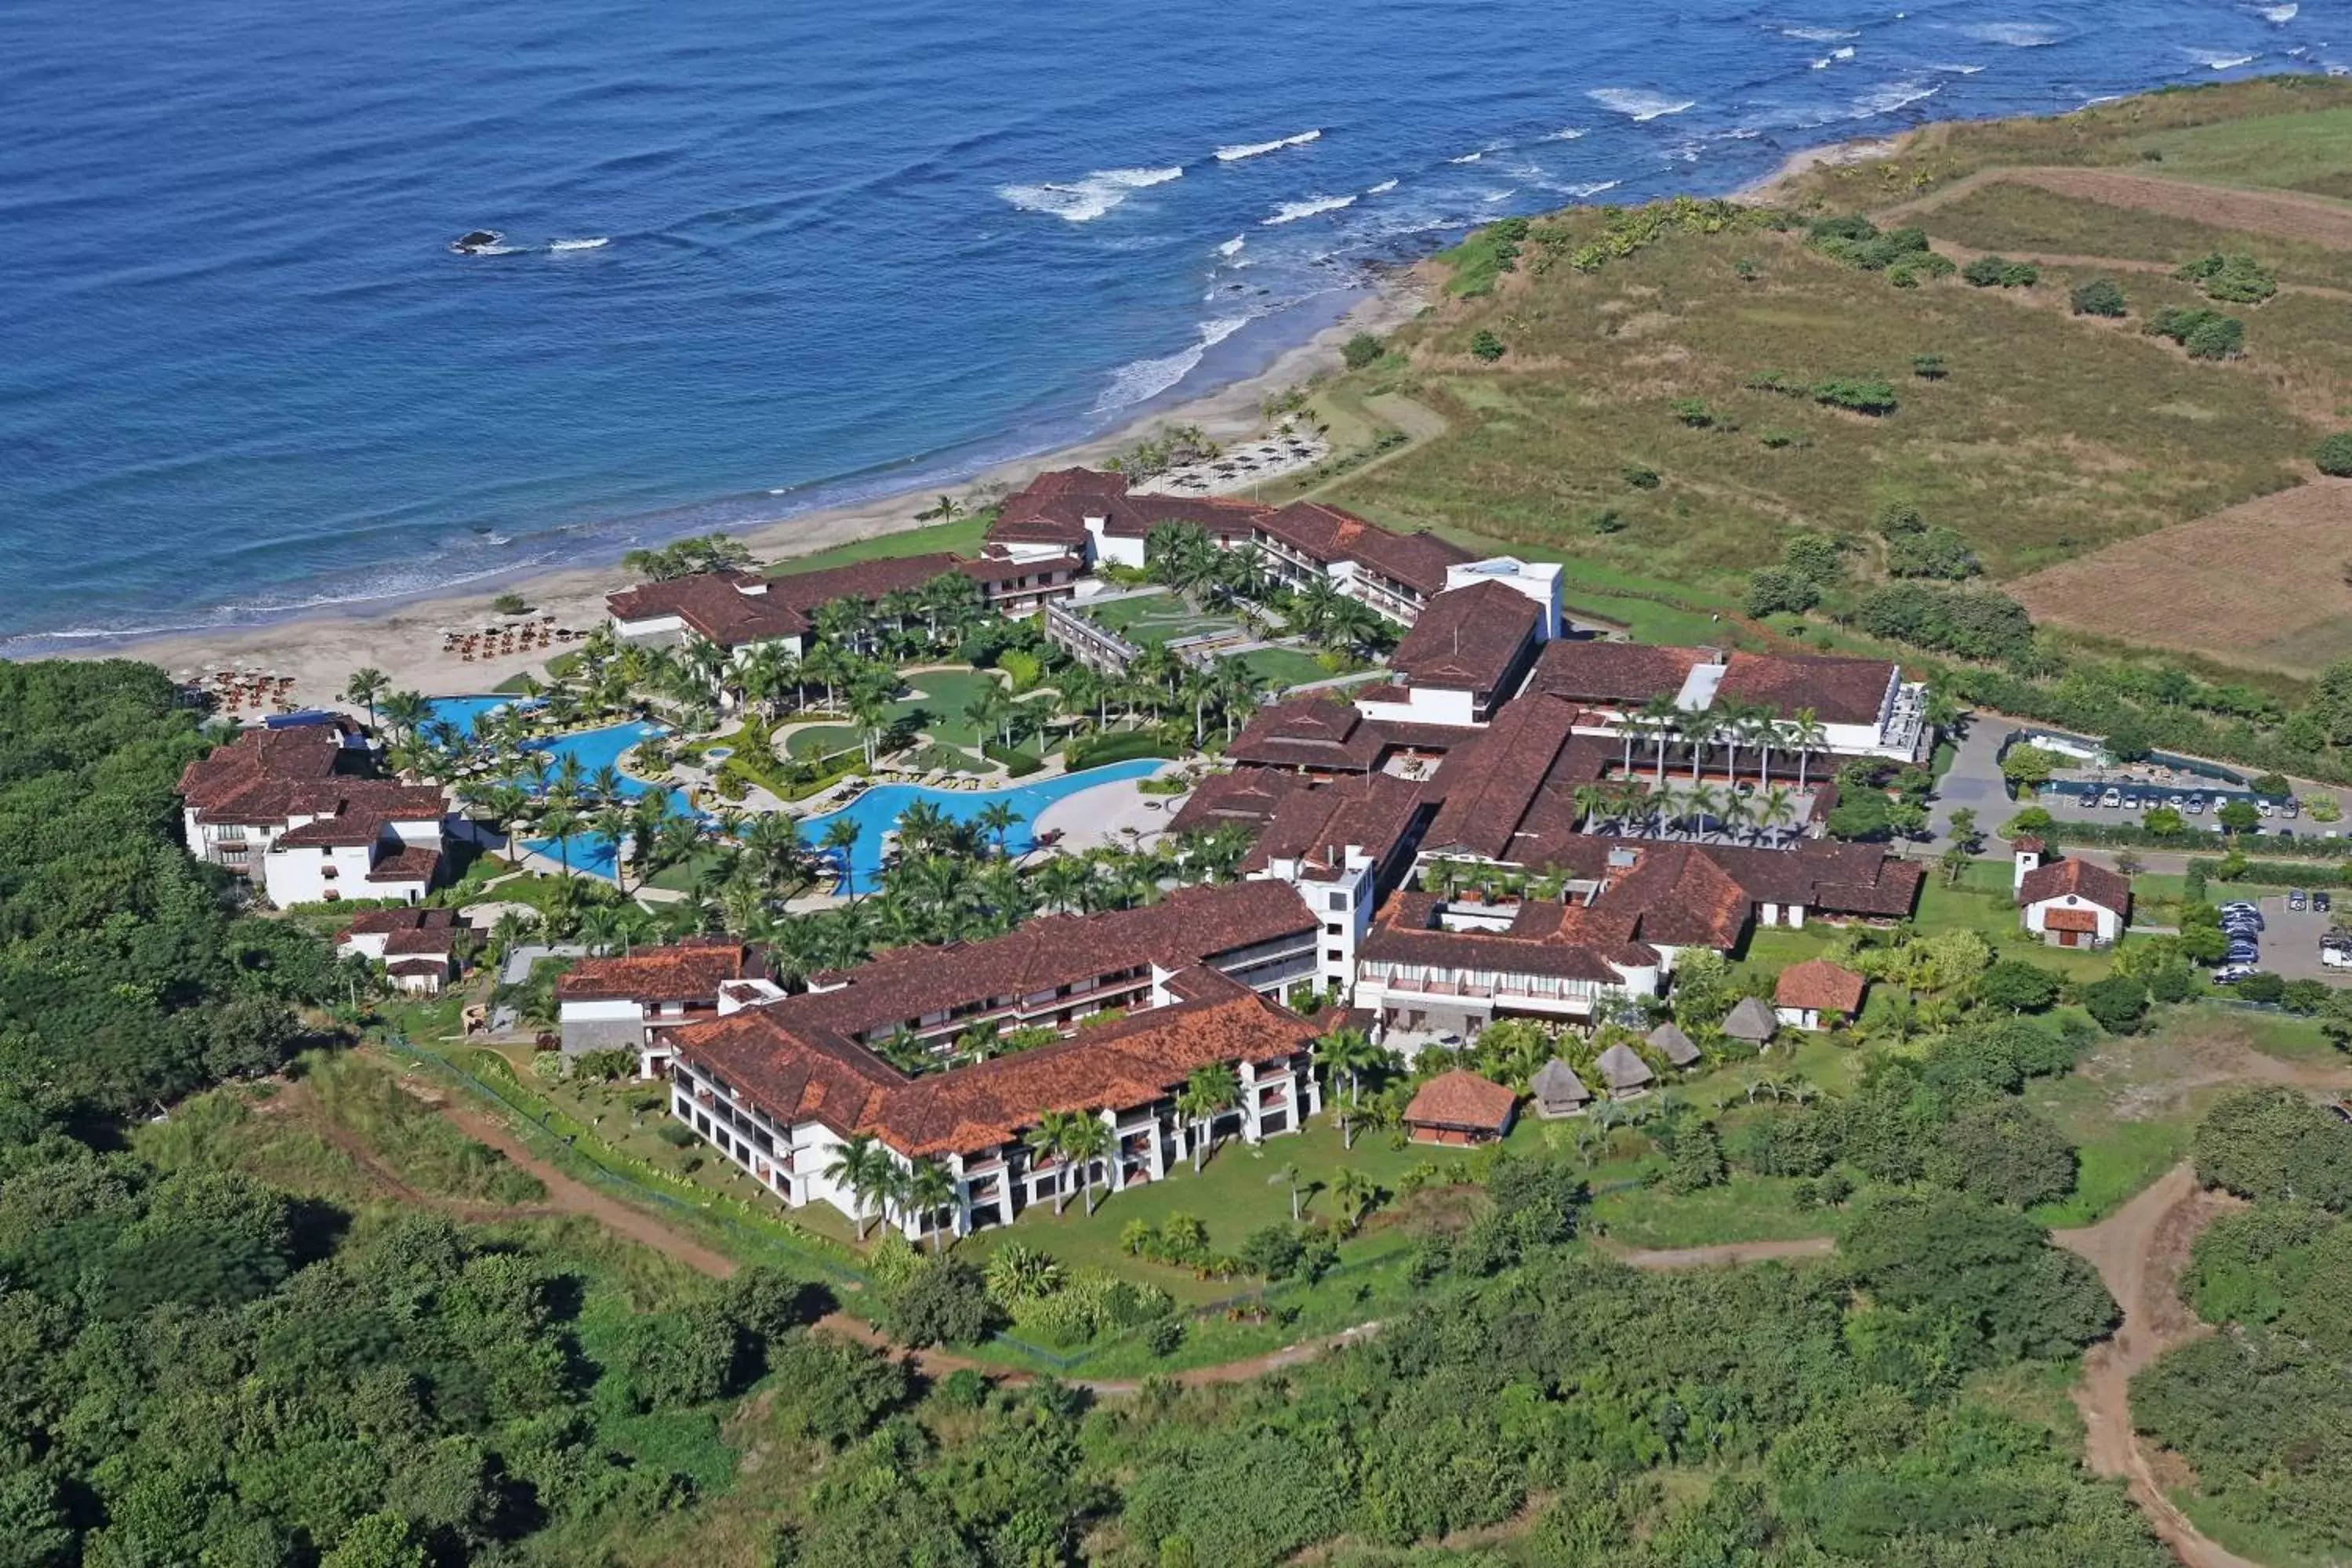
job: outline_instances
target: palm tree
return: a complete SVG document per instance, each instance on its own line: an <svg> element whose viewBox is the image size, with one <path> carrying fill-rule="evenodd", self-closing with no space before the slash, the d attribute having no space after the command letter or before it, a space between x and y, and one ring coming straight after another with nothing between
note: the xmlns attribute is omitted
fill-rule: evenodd
<svg viewBox="0 0 2352 1568"><path fill-rule="evenodd" d="M376 726L376 700L389 687L389 679L381 670L372 668L362 668L352 674L343 694L346 700L362 704L367 711L369 727L372 731Z"/></svg>
<svg viewBox="0 0 2352 1568"><path fill-rule="evenodd" d="M1007 1306L1052 1295L1062 1288L1065 1274L1060 1264L1049 1254L1023 1243L1013 1241L994 1250L984 1269L986 1289L991 1297Z"/></svg>
<svg viewBox="0 0 2352 1568"><path fill-rule="evenodd" d="M1077 1165L1085 1198L1086 1213L1090 1216L1095 1211L1095 1163L1113 1148L1113 1129L1097 1117L1079 1113L1069 1126L1065 1151Z"/></svg>
<svg viewBox="0 0 2352 1568"><path fill-rule="evenodd" d="M570 877L569 856L569 837L579 830L581 819L577 813L560 805L543 812L540 819L539 831L554 841L564 877Z"/></svg>
<svg viewBox="0 0 2352 1568"><path fill-rule="evenodd" d="M1333 1083L1336 1116L1342 1132L1344 1149L1351 1149L1354 1128L1351 1114L1360 1096L1360 1074L1387 1061L1388 1053L1376 1047L1362 1029L1341 1027L1321 1037L1313 1044L1317 1060L1323 1066L1328 1079L1345 1078L1345 1092L1340 1094L1338 1083Z"/></svg>
<svg viewBox="0 0 2352 1568"><path fill-rule="evenodd" d="M1351 1233L1360 1226L1366 1211L1378 1195L1378 1184L1361 1171L1350 1166L1340 1166L1334 1171L1330 1189L1342 1218L1343 1228Z"/></svg>
<svg viewBox="0 0 2352 1568"><path fill-rule="evenodd" d="M385 723L404 735L413 737L421 726L432 718L433 709L429 700L414 691L398 691L382 699L382 710Z"/></svg>
<svg viewBox="0 0 2352 1568"><path fill-rule="evenodd" d="M1193 1070L1177 1099L1178 1112L1195 1124L1192 1142L1193 1170L1197 1174L1202 1165L1204 1134L1212 1143L1215 1118L1238 1101L1240 1091L1238 1079L1232 1068L1224 1066L1205 1066Z"/></svg>
<svg viewBox="0 0 2352 1568"><path fill-rule="evenodd" d="M1690 748L1691 779L1694 784L1699 784L1705 753L1714 741L1722 720L1718 710L1711 707L1683 712L1677 722L1678 731Z"/></svg>
<svg viewBox="0 0 2352 1568"><path fill-rule="evenodd" d="M1007 802L997 799L987 804L973 817L974 826L995 837L999 858L1006 856L1010 830L1024 820L1024 815Z"/></svg>
<svg viewBox="0 0 2352 1568"><path fill-rule="evenodd" d="M1083 1119L1076 1112L1046 1111L1040 1114L1037 1122L1025 1135L1024 1142L1033 1153L1033 1163L1066 1162L1074 1126ZM1055 1181L1055 1211L1057 1216L1063 1215L1066 1200L1069 1171L1066 1163Z"/></svg>
<svg viewBox="0 0 2352 1568"><path fill-rule="evenodd" d="M1284 1165L1268 1178L1268 1185L1286 1185L1288 1191L1291 1215L1294 1225L1301 1223L1301 1199L1303 1173L1296 1163Z"/></svg>
<svg viewBox="0 0 2352 1568"><path fill-rule="evenodd" d="M1718 819L1725 831L1727 838L1736 842L1740 836L1739 830L1750 825L1753 819L1753 814L1749 799L1733 790L1726 793L1718 815Z"/></svg>
<svg viewBox="0 0 2352 1568"><path fill-rule="evenodd" d="M905 1195L909 1213L927 1222L956 1200L959 1192L956 1181L942 1166L929 1159L917 1159L908 1173ZM942 1234L952 1226L928 1224L935 1255L943 1248Z"/></svg>
<svg viewBox="0 0 2352 1568"><path fill-rule="evenodd" d="M835 859L845 890L850 886L853 876L853 852L862 835L862 826L848 816L835 816L827 826L820 839L821 848Z"/></svg>
<svg viewBox="0 0 2352 1568"><path fill-rule="evenodd" d="M1811 753L1826 743L1826 733L1813 709L1799 709L1788 725L1786 733L1789 743L1796 750L1799 768L1798 787L1801 791L1807 787L1807 766Z"/></svg>
<svg viewBox="0 0 2352 1568"><path fill-rule="evenodd" d="M1681 806L1690 823L1691 835L1695 839L1700 837L1705 824L1710 819L1718 817L1724 809L1721 795L1710 785L1695 783L1681 797Z"/></svg>
<svg viewBox="0 0 2352 1568"><path fill-rule="evenodd" d="M888 1184L888 1173L898 1169L895 1161L872 1135L855 1134L840 1146L823 1173L828 1181L852 1194L853 1219L860 1244L866 1240L872 1221L866 1215L869 1201L880 1195Z"/></svg>
<svg viewBox="0 0 2352 1568"><path fill-rule="evenodd" d="M1766 789L1752 802L1757 824L1768 832L1793 826L1796 815L1792 795L1788 787L1775 785Z"/></svg>
<svg viewBox="0 0 2352 1568"><path fill-rule="evenodd" d="M1614 796L1608 787L1596 782L1577 785L1572 797L1580 822L1589 826L1598 821Z"/></svg>
<svg viewBox="0 0 2352 1568"><path fill-rule="evenodd" d="M1672 695L1662 693L1646 701L1634 716L1655 745L1655 774L1653 787L1663 788L1665 781L1665 760L1669 742L1679 732L1682 714Z"/></svg>
<svg viewBox="0 0 2352 1568"><path fill-rule="evenodd" d="M992 679L982 686L962 710L961 717L971 725L984 742L992 735L1001 734L1007 725L1013 705L1004 688Z"/></svg>

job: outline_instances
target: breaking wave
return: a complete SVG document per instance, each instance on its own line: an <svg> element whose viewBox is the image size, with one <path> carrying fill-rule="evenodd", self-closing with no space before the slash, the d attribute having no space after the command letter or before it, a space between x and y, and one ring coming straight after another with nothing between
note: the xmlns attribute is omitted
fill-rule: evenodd
<svg viewBox="0 0 2352 1568"><path fill-rule="evenodd" d="M2232 68L2252 63L2258 57L2252 54L2226 55L2215 50L2203 50L2191 47L2181 51L2189 58L2211 69L2221 70Z"/></svg>
<svg viewBox="0 0 2352 1568"><path fill-rule="evenodd" d="M1363 195L1377 195L1394 190L1399 183L1397 179L1392 177L1367 188Z"/></svg>
<svg viewBox="0 0 2352 1568"><path fill-rule="evenodd" d="M1252 318L1237 317L1198 322L1199 336L1192 346L1174 354L1132 362L1114 371L1094 406L1093 412L1100 416L1136 405L1173 388L1198 365L1210 349L1246 325Z"/></svg>
<svg viewBox="0 0 2352 1568"><path fill-rule="evenodd" d="M1217 246L1218 255L1230 258L1239 253L1245 246L1245 237L1237 236Z"/></svg>
<svg viewBox="0 0 2352 1568"><path fill-rule="evenodd" d="M1832 42L1857 37L1862 35L1858 31L1820 27L1801 27L1780 28L1781 36L1793 39L1810 42Z"/></svg>
<svg viewBox="0 0 2352 1568"><path fill-rule="evenodd" d="M1291 223L1323 213L1341 209L1350 205L1359 198L1350 195L1339 196L1317 195L1299 201L1283 204L1274 215L1261 220L1261 226L1271 226Z"/></svg>
<svg viewBox="0 0 2352 1568"><path fill-rule="evenodd" d="M1292 136L1265 142L1225 146L1215 149L1214 157L1219 162L1236 162L1259 156L1290 147L1310 143L1319 139L1322 134L1321 129L1311 129Z"/></svg>
<svg viewBox="0 0 2352 1568"><path fill-rule="evenodd" d="M604 247L611 243L609 237L554 239L549 242L548 250L557 253L591 250Z"/></svg>
<svg viewBox="0 0 2352 1568"><path fill-rule="evenodd" d="M1072 223L1084 223L1101 217L1123 203L1132 192L1181 178L1183 169L1174 166L1164 168L1127 168L1096 172L1075 183L1000 186L998 195L1018 209L1053 215Z"/></svg>
<svg viewBox="0 0 2352 1568"><path fill-rule="evenodd" d="M1884 85L1853 100L1850 118L1866 119L1892 112L1936 95L1943 89L1940 83L1928 84L1914 80L1902 80Z"/></svg>
<svg viewBox="0 0 2352 1568"><path fill-rule="evenodd" d="M1548 134L1540 139L1546 142L1566 142L1580 139L1588 133L1585 129L1577 127L1566 127Z"/></svg>
<svg viewBox="0 0 2352 1568"><path fill-rule="evenodd" d="M1979 41L2016 47L2046 47L2059 43L2064 35L2058 27L2042 24L2009 22L1977 25L1962 28L1963 34Z"/></svg>
<svg viewBox="0 0 2352 1568"><path fill-rule="evenodd" d="M2264 19L2275 25L2284 25L2294 19L2299 14L2299 4L2291 3L2259 7L2258 12Z"/></svg>
<svg viewBox="0 0 2352 1568"><path fill-rule="evenodd" d="M1696 100L1677 100L1664 95L1629 89L1606 88L1590 90L1586 96L1604 107L1623 114L1637 122L1644 122L1686 110L1696 106Z"/></svg>

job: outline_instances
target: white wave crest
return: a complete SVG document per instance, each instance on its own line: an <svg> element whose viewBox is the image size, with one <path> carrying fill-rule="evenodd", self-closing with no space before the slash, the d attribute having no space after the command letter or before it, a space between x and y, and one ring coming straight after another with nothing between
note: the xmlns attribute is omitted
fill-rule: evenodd
<svg viewBox="0 0 2352 1568"><path fill-rule="evenodd" d="M1857 31L1821 27L1801 27L1780 28L1781 36L1793 39L1810 42L1832 42L1857 37L1862 35Z"/></svg>
<svg viewBox="0 0 2352 1568"><path fill-rule="evenodd" d="M1002 186L996 194L1018 209L1054 215L1074 224L1097 220L1123 203L1132 192L1181 178L1181 167L1163 168L1127 168L1094 172L1076 183Z"/></svg>
<svg viewBox="0 0 2352 1568"><path fill-rule="evenodd" d="M1849 119L1866 119L1893 112L1912 104L1932 97L1942 90L1942 83L1925 83L1916 80L1901 80L1883 85L1853 100Z"/></svg>
<svg viewBox="0 0 2352 1568"><path fill-rule="evenodd" d="M1605 88L1589 90L1587 96L1603 107L1625 115L1637 122L1645 122L1668 115L1679 113L1696 106L1696 100L1676 100L1664 95L1629 89Z"/></svg>
<svg viewBox="0 0 2352 1568"><path fill-rule="evenodd" d="M1508 200L1516 194L1515 190L1508 188L1484 193L1480 198L1481 204L1488 205L1498 205Z"/></svg>
<svg viewBox="0 0 2352 1568"><path fill-rule="evenodd" d="M1218 255L1229 258L1238 254L1245 246L1245 237L1237 236L1217 246Z"/></svg>
<svg viewBox="0 0 2352 1568"><path fill-rule="evenodd" d="M1198 324L1200 335L1192 345L1174 354L1132 362L1113 372L1108 384L1097 398L1093 413L1106 414L1146 401L1178 385L1201 362L1210 349L1249 323L1248 316L1203 321Z"/></svg>
<svg viewBox="0 0 2352 1568"><path fill-rule="evenodd" d="M1292 136L1259 143L1230 145L1216 149L1214 154L1216 161L1229 163L1253 158L1290 147L1310 143L1319 139L1322 134L1321 129L1311 129Z"/></svg>
<svg viewBox="0 0 2352 1568"><path fill-rule="evenodd" d="M2252 63L2258 57L2251 54L2231 55L2213 50L2186 48L2181 52L2194 61L2214 70L2224 70Z"/></svg>
<svg viewBox="0 0 2352 1568"><path fill-rule="evenodd" d="M2294 19L2299 13L2299 5L2290 3L2259 7L2258 14L2272 24L2282 26Z"/></svg>
<svg viewBox="0 0 2352 1568"><path fill-rule="evenodd" d="M1979 41L2016 47L2036 47L2051 46L2060 41L2063 35L2058 27L2042 24L2013 22L1995 22L1961 28L1965 35Z"/></svg>
<svg viewBox="0 0 2352 1568"><path fill-rule="evenodd" d="M1617 187L1622 182L1612 179L1580 184L1559 187L1562 193L1576 200L1584 200Z"/></svg>
<svg viewBox="0 0 2352 1568"><path fill-rule="evenodd" d="M1385 194L1395 189L1400 182L1395 178L1391 178L1367 188L1363 195L1374 195Z"/></svg>
<svg viewBox="0 0 2352 1568"><path fill-rule="evenodd" d="M1972 64L1956 64L1937 63L1930 65L1929 68L1943 73L1970 76L1980 73L1986 68L1983 65Z"/></svg>
<svg viewBox="0 0 2352 1568"><path fill-rule="evenodd" d="M1577 127L1567 127L1548 134L1540 139L1546 142L1566 142L1580 139L1588 133L1585 129Z"/></svg>
<svg viewBox="0 0 2352 1568"><path fill-rule="evenodd" d="M1455 164L1468 164L1479 163L1486 156L1483 150L1448 159L1448 163Z"/></svg>
<svg viewBox="0 0 2352 1568"><path fill-rule="evenodd" d="M554 239L549 242L548 250L557 253L591 250L601 248L610 244L609 237Z"/></svg>
<svg viewBox="0 0 2352 1568"><path fill-rule="evenodd" d="M1261 220L1261 226L1271 226L1287 224L1327 212L1339 210L1351 205L1358 198L1353 195L1335 196L1318 195L1300 201L1283 204L1274 215Z"/></svg>

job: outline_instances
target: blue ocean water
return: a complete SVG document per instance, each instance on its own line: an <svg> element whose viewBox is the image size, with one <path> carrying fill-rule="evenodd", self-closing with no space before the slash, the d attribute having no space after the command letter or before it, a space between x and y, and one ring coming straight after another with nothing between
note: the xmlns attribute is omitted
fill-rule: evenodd
<svg viewBox="0 0 2352 1568"><path fill-rule="evenodd" d="M1372 263L1410 258L1484 218L1570 202L1737 188L1797 148L1943 118L2053 110L2159 84L2352 61L2352 0L1295 0L1264 6L1171 0L1143 9L1045 1L877 0L868 5L627 0L376 0L322 9L282 0L119 0L97 14L63 0L0 6L0 544L13 571L0 599L0 651L39 652L87 635L191 626L442 586L961 474L1113 424L1261 364L1349 304ZM446 243L475 226L504 231L507 255L457 257Z"/></svg>

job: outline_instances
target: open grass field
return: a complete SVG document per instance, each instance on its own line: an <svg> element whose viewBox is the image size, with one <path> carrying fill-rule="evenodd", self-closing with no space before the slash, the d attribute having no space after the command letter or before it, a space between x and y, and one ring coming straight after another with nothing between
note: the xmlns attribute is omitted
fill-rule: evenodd
<svg viewBox="0 0 2352 1568"><path fill-rule="evenodd" d="M990 514L985 511L964 519L846 543L816 553L779 561L767 569L772 577L836 567L872 559L895 559L940 552L976 554L984 542Z"/></svg>
<svg viewBox="0 0 2352 1568"><path fill-rule="evenodd" d="M1790 234L1676 235L1589 275L1564 266L1512 277L1489 298L1449 302L1413 331L1414 397L1445 415L1448 431L1329 489L1330 498L1392 526L1452 528L1574 558L1580 578L1595 568L1672 582L1695 596L1737 593L1748 571L1772 561L1790 527L1859 531L1885 503L1906 500L1969 536L1996 577L2016 574L2242 502L2295 483L2315 433L2261 381L2232 367L2191 363L2165 342L2037 309L1951 279L1907 290L1808 250ZM1811 382L1840 375L1891 382L1900 406L1874 419L1742 384L1769 371ZM1494 331L1509 352L1490 368L1460 352L1477 330ZM1673 407L1683 397L1703 400L1713 423L1694 428ZM1939 381L1913 374L1913 357L1934 353L1949 368Z"/></svg>
<svg viewBox="0 0 2352 1568"><path fill-rule="evenodd" d="M2352 480L2323 479L2105 549L2023 578L2009 589L2038 621L2117 638L2214 655L2229 661L2306 675L2352 653L2352 587L2344 577L2352 557Z"/></svg>
<svg viewBox="0 0 2352 1568"><path fill-rule="evenodd" d="M2352 289L2352 206L2296 195L2220 190L2173 179L2105 170L2038 169L1993 171L1914 205L1887 210L1885 221L1917 224L1934 237L1979 250L2119 259L2169 267L2212 251L2255 253L2284 283L2337 289Z"/></svg>

